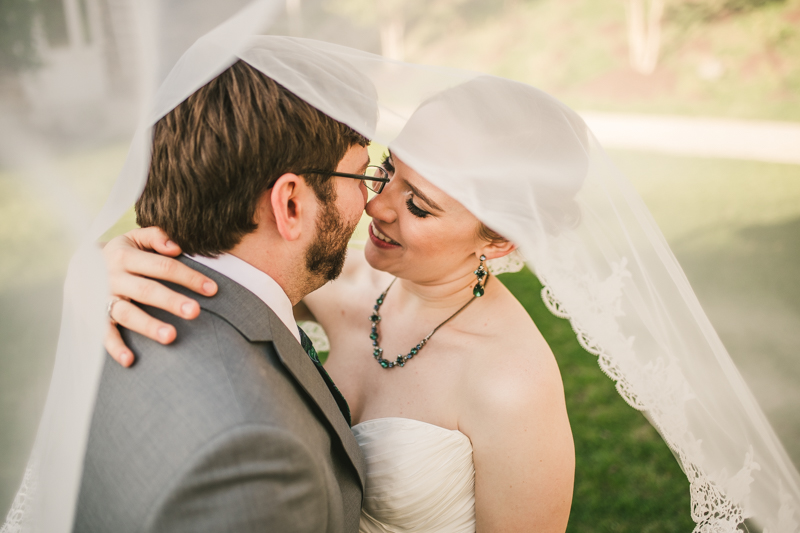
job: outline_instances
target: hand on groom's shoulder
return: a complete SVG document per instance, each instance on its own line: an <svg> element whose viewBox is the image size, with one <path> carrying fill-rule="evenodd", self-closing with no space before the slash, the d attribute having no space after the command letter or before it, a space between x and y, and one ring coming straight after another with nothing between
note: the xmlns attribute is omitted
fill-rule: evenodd
<svg viewBox="0 0 800 533"><path fill-rule="evenodd" d="M272 342L250 342L230 321L205 309L197 319L187 322L150 307L146 311L175 326L179 337L173 344L165 346L125 329L122 336L137 356L137 363L128 370L108 359L103 371L90 433L74 531L273 531L300 532L336 531L344 520L343 498L360 503L360 487L356 497L351 477L349 487L343 488L333 464L342 457L331 457L332 438L317 418L314 407L282 364Z"/></svg>

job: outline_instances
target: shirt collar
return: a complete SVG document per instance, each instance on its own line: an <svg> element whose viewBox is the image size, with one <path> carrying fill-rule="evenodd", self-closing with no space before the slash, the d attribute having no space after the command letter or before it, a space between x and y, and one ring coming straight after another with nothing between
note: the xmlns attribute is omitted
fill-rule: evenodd
<svg viewBox="0 0 800 533"><path fill-rule="evenodd" d="M267 305L278 317L299 342L300 338L298 327L293 314L293 308L290 300L282 288L272 277L243 260L231 254L224 253L214 258L197 255L187 257L224 275L253 293Z"/></svg>

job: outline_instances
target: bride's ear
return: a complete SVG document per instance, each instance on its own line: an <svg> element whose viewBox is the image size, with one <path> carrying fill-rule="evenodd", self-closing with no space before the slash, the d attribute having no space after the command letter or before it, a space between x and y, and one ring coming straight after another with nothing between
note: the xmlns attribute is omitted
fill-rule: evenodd
<svg viewBox="0 0 800 533"><path fill-rule="evenodd" d="M480 255L484 255L488 260L500 258L505 256L516 250L516 245L509 241L503 240L504 241L487 243L480 249L476 253L476 257L480 257Z"/></svg>

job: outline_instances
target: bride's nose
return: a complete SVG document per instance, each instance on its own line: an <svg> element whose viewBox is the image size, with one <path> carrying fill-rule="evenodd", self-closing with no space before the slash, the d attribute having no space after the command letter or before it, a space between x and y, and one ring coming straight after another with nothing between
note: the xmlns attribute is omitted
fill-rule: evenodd
<svg viewBox="0 0 800 533"><path fill-rule="evenodd" d="M365 210L366 214L372 218L385 223L390 223L395 221L397 217L397 213L393 206L391 199L393 195L391 189L391 183L389 183L380 194L375 195L366 205Z"/></svg>

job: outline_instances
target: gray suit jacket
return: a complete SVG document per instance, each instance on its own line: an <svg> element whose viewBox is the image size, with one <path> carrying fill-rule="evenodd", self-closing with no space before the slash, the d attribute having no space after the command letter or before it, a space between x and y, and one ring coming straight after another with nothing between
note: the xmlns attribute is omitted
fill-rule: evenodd
<svg viewBox="0 0 800 533"><path fill-rule="evenodd" d="M216 297L204 298L174 285L170 287L199 300L202 310L199 318L188 322L146 306L146 311L176 326L178 337L172 345L164 346L124 329L122 335L137 357L137 363L126 370L108 358L104 368L91 427L73 531L83 533L172 532L357 532L364 484L364 464L356 440L315 366L287 328L259 298L230 279L187 258L180 259L215 280L220 288Z"/></svg>

